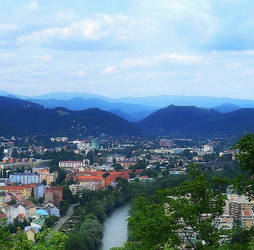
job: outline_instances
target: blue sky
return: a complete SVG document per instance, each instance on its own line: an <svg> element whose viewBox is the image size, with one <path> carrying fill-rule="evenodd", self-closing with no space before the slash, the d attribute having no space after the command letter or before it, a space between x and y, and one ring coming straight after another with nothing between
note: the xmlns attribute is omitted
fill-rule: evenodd
<svg viewBox="0 0 254 250"><path fill-rule="evenodd" d="M37 95L49 92L70 91L90 92L111 97L134 96L146 96L166 94L211 96L221 96L254 99L254 0L96 0L14 0L0 2L0 90L10 91L16 94Z"/></svg>

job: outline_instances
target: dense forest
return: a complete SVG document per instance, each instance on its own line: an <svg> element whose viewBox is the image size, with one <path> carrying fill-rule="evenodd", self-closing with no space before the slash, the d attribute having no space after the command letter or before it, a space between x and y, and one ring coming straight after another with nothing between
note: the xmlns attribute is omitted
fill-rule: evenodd
<svg viewBox="0 0 254 250"><path fill-rule="evenodd" d="M137 124L143 131L146 135L160 136L165 135L195 137L211 137L215 136L236 137L240 137L244 134L254 132L254 109L242 109L223 114L212 109L204 109L192 106L187 107L171 105L155 112L137 123Z"/></svg>
<svg viewBox="0 0 254 250"><path fill-rule="evenodd" d="M12 98L4 97L0 97L0 113L1 117L0 128L1 135L16 135L14 136L37 135L64 136L70 136L70 137L82 135L84 136L105 134L113 136L121 136L142 135L141 130L131 123L123 119L112 113L105 111L96 108L78 111L74 111L63 108L48 109L28 101Z"/></svg>
<svg viewBox="0 0 254 250"><path fill-rule="evenodd" d="M140 121L135 123L130 122L110 112L104 111L97 108L92 108L84 110L69 110L61 107L50 109L31 102L19 99L4 97L0 97L0 114L2 118L0 122L0 131L2 135L9 136L68 136L72 138L80 136L97 136L103 134L111 136L156 136L193 137L209 137L220 136L228 138L234 137L238 138L245 134L254 132L254 109L241 109L227 113L223 113L210 109L203 109L192 106L186 107L172 105L154 112L147 117Z"/></svg>

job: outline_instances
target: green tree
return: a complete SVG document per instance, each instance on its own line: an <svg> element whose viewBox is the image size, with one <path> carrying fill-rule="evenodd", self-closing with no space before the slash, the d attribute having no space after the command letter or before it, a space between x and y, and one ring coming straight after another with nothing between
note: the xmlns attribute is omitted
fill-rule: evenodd
<svg viewBox="0 0 254 250"><path fill-rule="evenodd" d="M124 169L119 163L115 163L111 166L116 170L120 170Z"/></svg>
<svg viewBox="0 0 254 250"><path fill-rule="evenodd" d="M60 208L60 212L61 216L64 216L65 215L67 211L69 206L69 202L66 200L62 200L59 207Z"/></svg>
<svg viewBox="0 0 254 250"><path fill-rule="evenodd" d="M63 200L66 200L70 203L74 202L73 201L73 195L71 191L67 185L64 185L63 188Z"/></svg>
<svg viewBox="0 0 254 250"><path fill-rule="evenodd" d="M250 198L254 198L254 179L249 177L253 176L254 172L254 134L248 134L240 139L232 148L238 150L238 153L236 157L239 163L241 168L245 171L244 175L239 175L235 178L233 182L235 189L239 190Z"/></svg>
<svg viewBox="0 0 254 250"><path fill-rule="evenodd" d="M139 161L135 164L135 165L130 168L134 169L145 169L148 164L149 163L145 160L141 160Z"/></svg>
<svg viewBox="0 0 254 250"><path fill-rule="evenodd" d="M35 196L34 188L32 188L31 195L32 198L36 197Z"/></svg>
<svg viewBox="0 0 254 250"><path fill-rule="evenodd" d="M95 215L91 214L84 216L84 220L81 225L78 231L76 231L70 234L68 243L67 244L66 248L67 250L72 249L87 250L97 250L100 244L100 242L103 236L103 227L99 222Z"/></svg>
<svg viewBox="0 0 254 250"><path fill-rule="evenodd" d="M136 210L129 220L131 227L134 228L137 238L141 240L143 248L157 249L166 245L175 248L179 248L180 245L184 244L195 249L207 249L205 248L216 249L219 247L220 237L220 232L213 224L214 220L223 213L223 207L225 204L225 196L218 191L211 188L211 185L206 178L202 176L196 176L193 181L184 182L177 187L160 191L155 198L156 202L149 204L142 198L137 199ZM192 239L195 234L196 240Z"/></svg>
<svg viewBox="0 0 254 250"><path fill-rule="evenodd" d="M13 205L17 203L17 201L13 199L10 199L12 200L8 202L9 205Z"/></svg>
<svg viewBox="0 0 254 250"><path fill-rule="evenodd" d="M240 139L234 147L233 145L233 149L235 149L239 150L239 154L238 152L237 156L238 161L239 159L240 165L243 169L248 171L252 174L254 174L254 134L248 134Z"/></svg>
<svg viewBox="0 0 254 250"><path fill-rule="evenodd" d="M59 219L57 216L51 215L53 216L50 216L46 217L45 222L46 226L49 227L49 228L54 226L55 224Z"/></svg>
<svg viewBox="0 0 254 250"><path fill-rule="evenodd" d="M68 238L67 235L57 231L54 232L50 230L45 230L37 234L36 233L35 242L28 240L25 233L18 229L16 234L11 234L11 233L6 225L6 220L1 219L0 222L0 247L1 249L26 250L64 250Z"/></svg>

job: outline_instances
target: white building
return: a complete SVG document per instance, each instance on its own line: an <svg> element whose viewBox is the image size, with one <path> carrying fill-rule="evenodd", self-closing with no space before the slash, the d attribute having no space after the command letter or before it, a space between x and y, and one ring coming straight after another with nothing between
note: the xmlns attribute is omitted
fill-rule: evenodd
<svg viewBox="0 0 254 250"><path fill-rule="evenodd" d="M59 163L59 167L66 170L77 170L81 167L83 167L83 165L82 161L60 161Z"/></svg>
<svg viewBox="0 0 254 250"><path fill-rule="evenodd" d="M204 145L203 150L205 154L212 154L214 151L214 149L212 145L206 144L208 145Z"/></svg>

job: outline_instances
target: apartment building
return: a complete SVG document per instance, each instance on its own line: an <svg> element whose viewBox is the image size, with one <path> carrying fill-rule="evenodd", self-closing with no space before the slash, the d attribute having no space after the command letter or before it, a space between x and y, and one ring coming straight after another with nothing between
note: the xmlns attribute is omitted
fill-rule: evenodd
<svg viewBox="0 0 254 250"><path fill-rule="evenodd" d="M39 174L33 173L13 173L15 174L10 174L9 178L11 183L15 183L28 184L41 183L41 179Z"/></svg>

